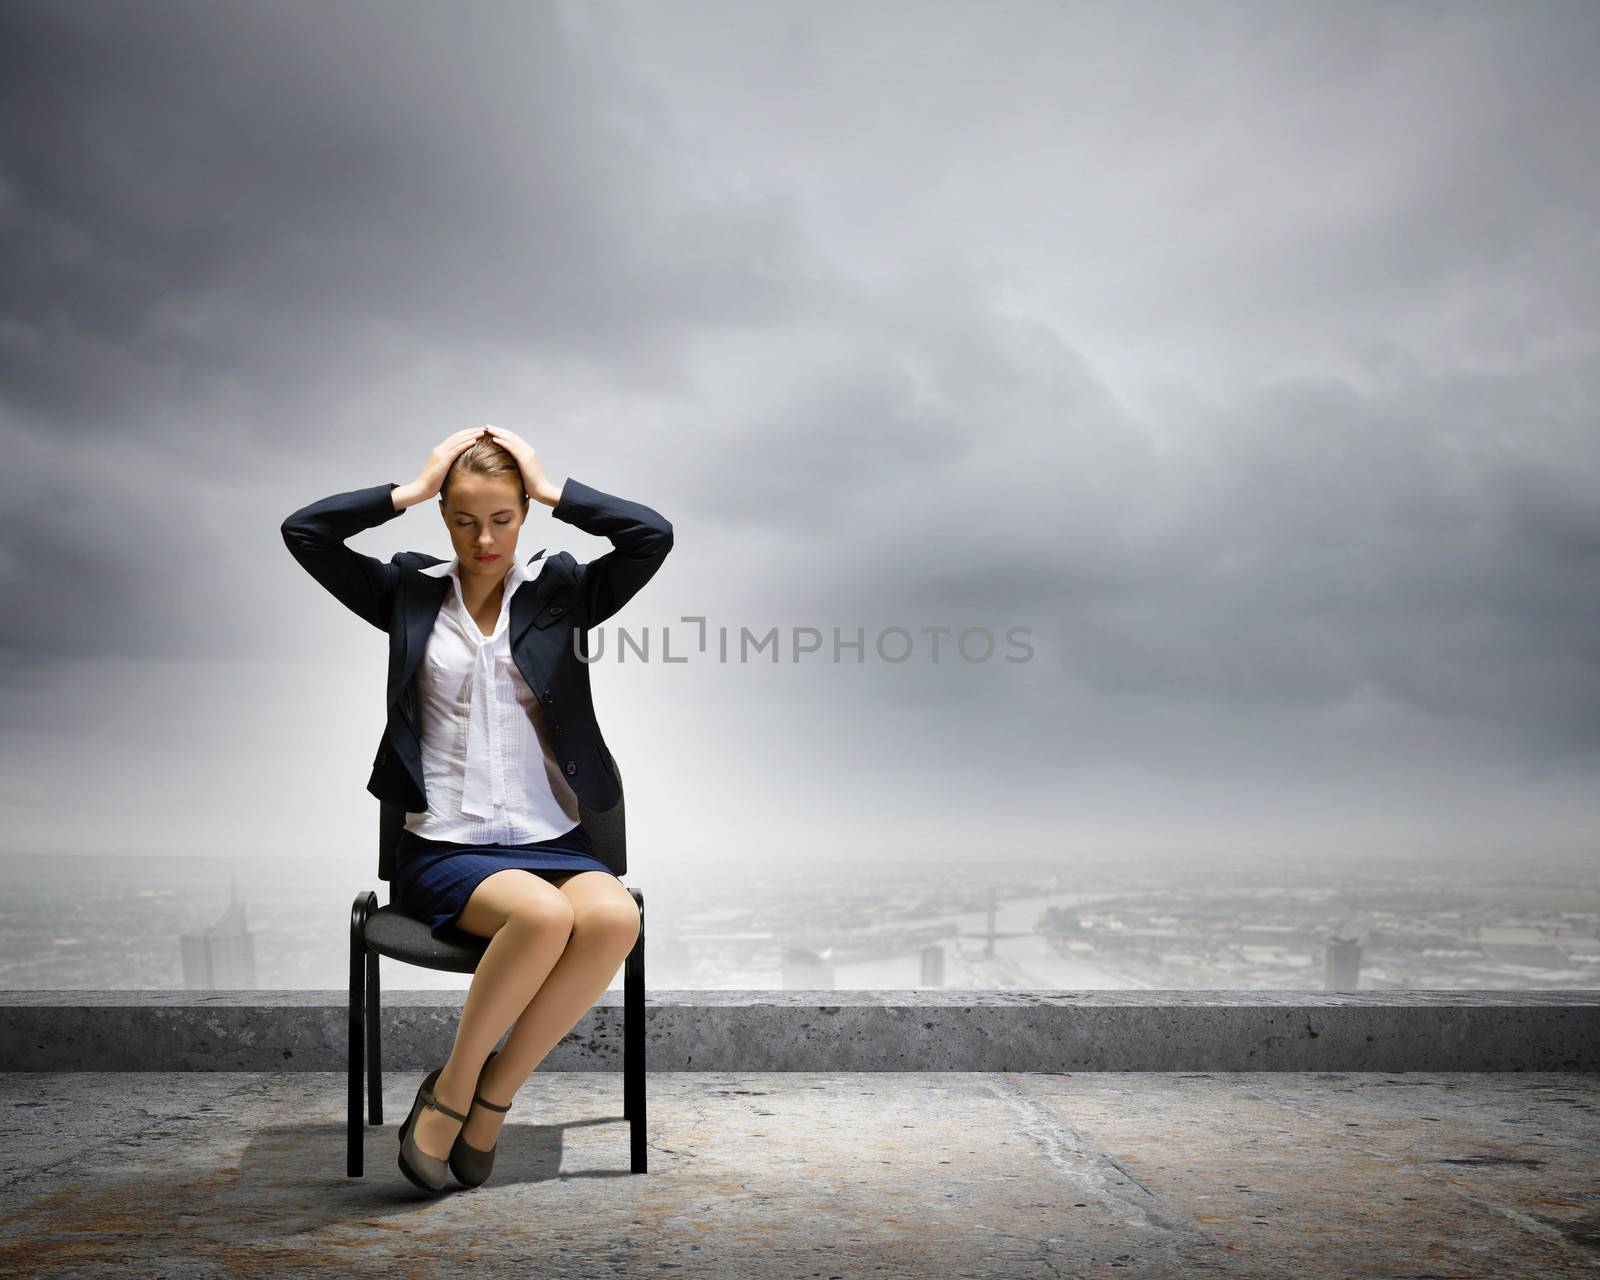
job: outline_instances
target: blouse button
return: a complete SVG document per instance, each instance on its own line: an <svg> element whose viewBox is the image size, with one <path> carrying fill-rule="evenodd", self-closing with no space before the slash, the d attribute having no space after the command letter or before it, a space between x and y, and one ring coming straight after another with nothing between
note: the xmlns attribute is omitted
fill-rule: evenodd
<svg viewBox="0 0 1600 1280"><path fill-rule="evenodd" d="M573 761L568 761L566 764L566 772L569 776L575 774L577 770L577 764Z"/></svg>

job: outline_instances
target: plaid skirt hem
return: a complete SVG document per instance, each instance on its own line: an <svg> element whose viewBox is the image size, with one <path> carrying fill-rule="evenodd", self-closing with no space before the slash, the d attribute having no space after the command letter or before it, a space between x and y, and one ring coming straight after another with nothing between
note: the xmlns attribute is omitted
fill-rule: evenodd
<svg viewBox="0 0 1600 1280"><path fill-rule="evenodd" d="M615 873L595 855L589 834L580 824L567 833L545 840L521 845L477 845L427 840L403 830L398 847L392 892L408 914L427 924L433 937L443 942L482 942L483 938L460 929L457 921L477 886L488 876L509 868L523 869L547 879L587 870Z"/></svg>

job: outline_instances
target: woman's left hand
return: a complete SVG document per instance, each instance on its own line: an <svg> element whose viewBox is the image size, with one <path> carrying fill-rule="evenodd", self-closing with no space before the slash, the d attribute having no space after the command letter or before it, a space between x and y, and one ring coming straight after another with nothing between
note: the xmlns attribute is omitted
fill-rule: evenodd
<svg viewBox="0 0 1600 1280"><path fill-rule="evenodd" d="M550 504L559 499L559 491L554 488L545 476L537 458L536 451L514 432L487 423L484 430L515 459L519 467L526 492L534 499Z"/></svg>

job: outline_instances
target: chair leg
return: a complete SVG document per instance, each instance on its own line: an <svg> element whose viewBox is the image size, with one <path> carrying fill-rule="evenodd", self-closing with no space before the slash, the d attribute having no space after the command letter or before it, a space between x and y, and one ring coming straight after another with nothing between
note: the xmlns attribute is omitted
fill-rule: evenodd
<svg viewBox="0 0 1600 1280"><path fill-rule="evenodd" d="M350 943L349 1038L347 1144L347 1177L362 1177L364 1172L363 1080L367 977L365 927L368 916L376 907L376 894L364 890L356 896L352 909Z"/></svg>
<svg viewBox="0 0 1600 1280"><path fill-rule="evenodd" d="M644 1173L648 1170L647 1139L646 1082L645 969L644 963L645 929L643 890L631 887L630 892L638 904L640 921L638 937L625 962L624 983L624 1114L630 1125L630 1163L632 1173Z"/></svg>
<svg viewBox="0 0 1600 1280"><path fill-rule="evenodd" d="M383 1122L382 1065L381 1054L381 1010L379 964L380 958L377 952L369 951L367 955L367 983L366 1028L368 1124L381 1126Z"/></svg>

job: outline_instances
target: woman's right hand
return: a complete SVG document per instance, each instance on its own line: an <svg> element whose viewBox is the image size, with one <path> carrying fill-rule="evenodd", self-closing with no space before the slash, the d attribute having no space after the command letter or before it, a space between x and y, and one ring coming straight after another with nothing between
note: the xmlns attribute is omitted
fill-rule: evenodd
<svg viewBox="0 0 1600 1280"><path fill-rule="evenodd" d="M460 430L448 437L433 449L418 476L408 485L397 487L393 492L397 507L401 508L425 501L438 495L451 467L458 456L482 437L485 430L482 426Z"/></svg>

